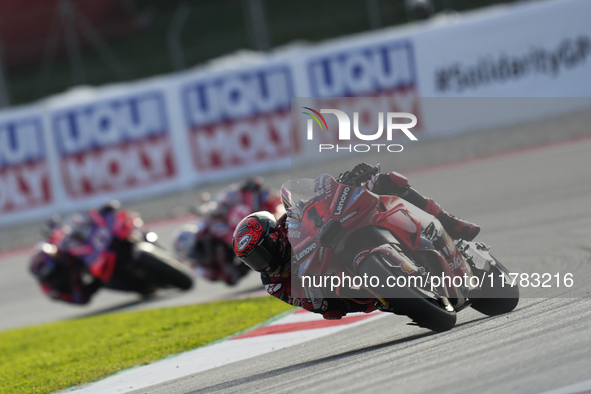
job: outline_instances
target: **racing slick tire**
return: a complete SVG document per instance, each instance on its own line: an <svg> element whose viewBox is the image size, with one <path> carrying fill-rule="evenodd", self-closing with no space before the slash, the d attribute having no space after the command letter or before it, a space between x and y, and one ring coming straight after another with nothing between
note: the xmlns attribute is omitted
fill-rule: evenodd
<svg viewBox="0 0 591 394"><path fill-rule="evenodd" d="M417 325L438 332L448 331L454 327L457 319L455 311L447 299L425 289L417 287L405 286L401 287L380 287L376 289L370 289L371 292L386 300L392 308L394 313L408 316ZM377 276L382 284L386 282L388 277L406 275L398 268L398 264L389 256L375 254L371 254L360 263L357 271L357 275Z"/></svg>
<svg viewBox="0 0 591 394"><path fill-rule="evenodd" d="M185 291L191 289L193 285L193 277L190 269L167 253L162 249L148 242L141 242L136 245L137 261L140 267L162 287L167 287L172 286Z"/></svg>

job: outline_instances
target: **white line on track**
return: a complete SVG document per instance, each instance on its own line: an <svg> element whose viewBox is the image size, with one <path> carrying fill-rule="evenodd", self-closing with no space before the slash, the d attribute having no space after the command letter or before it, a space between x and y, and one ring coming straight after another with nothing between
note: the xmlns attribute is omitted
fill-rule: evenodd
<svg viewBox="0 0 591 394"><path fill-rule="evenodd" d="M591 380L584 381L574 384L560 388L548 391L541 394L587 394L591 393Z"/></svg>

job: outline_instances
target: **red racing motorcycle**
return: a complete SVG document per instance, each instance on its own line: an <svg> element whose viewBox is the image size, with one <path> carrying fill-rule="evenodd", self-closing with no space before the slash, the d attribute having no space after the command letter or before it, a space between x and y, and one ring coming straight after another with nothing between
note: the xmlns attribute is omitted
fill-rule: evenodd
<svg viewBox="0 0 591 394"><path fill-rule="evenodd" d="M193 285L192 273L187 267L156 244L157 237L155 233L142 231L143 222L137 213L125 210L105 209L100 211L92 210L74 215L67 220L63 226L52 233L51 241L57 242L58 249L83 263L89 274L102 282L102 286L115 290L136 292L142 294L150 294L161 288L177 288L181 290L189 290Z"/></svg>
<svg viewBox="0 0 591 394"><path fill-rule="evenodd" d="M361 304L373 303L379 310L408 316L417 325L439 332L449 330L455 326L457 312L469 306L489 316L511 312L519 302L519 288L512 285L508 270L489 253L489 247L480 242L454 241L445 231L438 219L397 196L380 196L369 191L365 186L355 187L339 183L327 173L313 179L299 179L286 182L282 188L282 198L288 211L287 227L289 240L292 246L292 291L294 297L304 296L312 300L339 296Z"/></svg>

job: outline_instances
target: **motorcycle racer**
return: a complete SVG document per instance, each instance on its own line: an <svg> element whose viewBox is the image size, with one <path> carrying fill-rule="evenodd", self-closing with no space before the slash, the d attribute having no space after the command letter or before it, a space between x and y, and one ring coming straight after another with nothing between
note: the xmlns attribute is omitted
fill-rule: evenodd
<svg viewBox="0 0 591 394"><path fill-rule="evenodd" d="M144 284L128 277L122 269L117 269L116 259L130 261L132 252L130 245L120 241L130 235L121 233L115 227L113 232L117 234L107 246L112 235L110 231L92 231L95 223L111 222L118 213L128 211L119 211L120 206L117 201L112 201L97 210L92 209L82 214L74 214L65 225L58 217L53 217L48 224L50 230L44 243L39 245L30 262L30 271L38 281L43 292L51 298L74 304L86 304L100 287L107 287L118 290L129 291L144 290Z"/></svg>
<svg viewBox="0 0 591 394"><path fill-rule="evenodd" d="M261 273L261 279L268 293L292 305L301 307L312 312L323 314L325 319L338 319L350 312L370 312L376 308L369 300L364 304L340 298L336 299L324 299L311 295L305 298L293 298L291 290L291 247L288 239L287 214L276 221L273 216L265 212L258 212L248 216L241 221L234 232L233 243L234 252L249 267ZM439 219L445 230L455 239L461 238L470 241L476 237L480 230L479 226L462 220L447 213L434 201L421 195L408 184L407 178L395 172L380 174L379 168L362 162L352 170L340 175L337 181L347 185L357 187L363 184L372 192L383 195L393 195L402 198Z"/></svg>
<svg viewBox="0 0 591 394"><path fill-rule="evenodd" d="M177 256L188 263L194 270L197 275L209 281L223 281L229 285L234 285L245 275L250 271L247 266L240 262L236 265L235 256L231 248L224 242L213 234L211 228L204 219L196 224L190 224L183 226L175 236L174 249Z"/></svg>
<svg viewBox="0 0 591 394"><path fill-rule="evenodd" d="M115 201L96 209L91 209L86 212L74 214L64 223L53 218L49 224L50 231L45 242L38 247L30 262L30 271L38 281L43 292L51 298L74 304L86 304L101 286L115 290L134 292L147 295L156 291L160 282L155 280L153 276L148 274L145 262L139 264L139 258L146 255L145 246L136 251L134 245L143 241L144 234L139 230L142 222L137 213L120 209L119 203ZM192 281L188 276L180 286L184 291L191 287ZM157 269L156 263L151 263L152 270ZM164 277L167 272L161 271L158 275ZM167 256L161 256L162 259L168 261Z"/></svg>
<svg viewBox="0 0 591 394"><path fill-rule="evenodd" d="M236 284L238 280L250 271L244 264L235 262L235 256L232 250L232 234L240 220L253 212L262 210L272 212L277 212L278 208L282 210L281 200L278 194L264 188L262 179L257 177L248 179L240 183L232 184L221 192L214 201L205 204L205 211L197 223L183 226L176 234L173 244L176 255L190 264L198 275L208 280L213 281L221 280L230 285Z"/></svg>

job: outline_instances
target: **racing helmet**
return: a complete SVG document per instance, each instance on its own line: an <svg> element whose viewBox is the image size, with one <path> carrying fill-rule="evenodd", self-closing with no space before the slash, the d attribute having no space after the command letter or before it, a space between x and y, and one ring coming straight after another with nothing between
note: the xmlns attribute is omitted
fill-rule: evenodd
<svg viewBox="0 0 591 394"><path fill-rule="evenodd" d="M31 259L29 268L31 273L38 279L42 281L48 279L56 270L57 247L55 245L45 242L38 244L35 248L34 253Z"/></svg>
<svg viewBox="0 0 591 394"><path fill-rule="evenodd" d="M75 213L65 220L63 227L64 232L70 237L80 242L86 242L92 234L94 230L96 225L92 218L89 214L85 212L86 213Z"/></svg>
<svg viewBox="0 0 591 394"><path fill-rule="evenodd" d="M247 216L238 224L233 235L233 249L236 255L249 267L258 272L271 271L277 268L281 262L282 246L279 237L277 221L269 212L261 211Z"/></svg>
<svg viewBox="0 0 591 394"><path fill-rule="evenodd" d="M198 234L199 229L197 225L193 224L187 224L182 227L176 234L174 238L173 247L176 255L182 258L190 260L195 260L195 246L197 242Z"/></svg>

